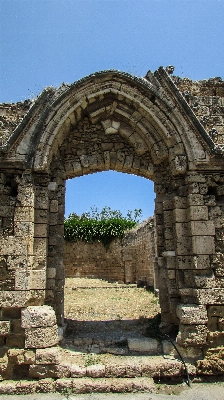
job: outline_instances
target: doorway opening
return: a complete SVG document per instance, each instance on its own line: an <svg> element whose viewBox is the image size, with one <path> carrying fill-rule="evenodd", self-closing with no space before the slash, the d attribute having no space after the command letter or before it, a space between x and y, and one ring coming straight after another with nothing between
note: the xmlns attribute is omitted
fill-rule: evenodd
<svg viewBox="0 0 224 400"><path fill-rule="evenodd" d="M64 302L66 328L65 339L65 345L78 351L84 351L88 353L109 353L127 355L136 350L135 341L141 342L144 338L157 336L160 319L160 309L158 297L155 296L153 289L154 283L153 260L155 256L154 235L154 199L153 182L133 175L108 171L93 174L67 181L65 215L66 219L72 213L80 215L89 211L91 207L97 207L99 211L105 206L112 210L120 210L123 216L135 209L142 210L139 223L134 229L127 232L123 240L115 239L107 248L100 242L86 243L82 241L65 243L64 263L66 276Z"/></svg>

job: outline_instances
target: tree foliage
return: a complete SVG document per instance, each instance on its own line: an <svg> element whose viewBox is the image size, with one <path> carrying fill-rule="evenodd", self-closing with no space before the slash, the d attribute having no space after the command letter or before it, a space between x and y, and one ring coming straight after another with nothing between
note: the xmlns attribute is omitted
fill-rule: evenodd
<svg viewBox="0 0 224 400"><path fill-rule="evenodd" d="M127 216L124 217L119 210L113 210L109 207L104 207L101 211L96 207L91 207L90 211L85 213L80 216L72 212L64 222L64 237L66 241L76 241L81 240L85 242L93 242L95 241L102 242L105 247L108 247L112 241L116 238L122 239L124 236L126 231L131 229L138 224L142 213L142 209L135 209L134 212L128 210Z"/></svg>

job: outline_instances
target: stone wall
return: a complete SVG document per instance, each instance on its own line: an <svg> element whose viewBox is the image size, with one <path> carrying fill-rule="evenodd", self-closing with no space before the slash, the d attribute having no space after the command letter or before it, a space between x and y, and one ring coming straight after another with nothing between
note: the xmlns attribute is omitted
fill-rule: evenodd
<svg viewBox="0 0 224 400"><path fill-rule="evenodd" d="M149 286L153 287L155 282L154 281L154 268L155 248L155 244L154 219L150 218L143 222L137 227L126 234L123 243L123 250L122 248L124 266L125 272L125 279L126 283L130 283L135 282Z"/></svg>
<svg viewBox="0 0 224 400"><path fill-rule="evenodd" d="M222 78L213 78L206 80L193 81L188 78L182 78L174 76L172 78L175 84L182 93L188 103L200 122L204 127L211 137L215 144L223 145L224 141L224 86Z"/></svg>
<svg viewBox="0 0 224 400"><path fill-rule="evenodd" d="M122 241L118 239L113 241L107 250L100 242L90 243L85 243L81 241L77 242L65 242L64 263L66 277L83 277L104 279L110 281L115 281L129 283L134 283L138 281L142 281L149 286L153 286L154 282L153 261L155 255L154 228L153 217L142 223L137 227L127 233Z"/></svg>
<svg viewBox="0 0 224 400"><path fill-rule="evenodd" d="M81 241L77 242L65 242L64 260L65 274L66 277L82 277L104 279L110 281L124 282L124 269L122 257L122 247L119 240L114 240L110 245L108 249L105 248L102 243L97 242L91 243L86 243Z"/></svg>
<svg viewBox="0 0 224 400"><path fill-rule="evenodd" d="M18 377L19 369L24 377L33 377L33 369L38 368L45 371L45 365L39 366L38 349L50 348L59 342L58 330L63 326L64 271L63 266L63 234L65 183L67 179L100 171L113 170L137 175L154 181L155 197L155 256L154 263L159 291L162 323L161 330L166 333L178 332L177 343L199 358L204 358L197 369L198 373L223 373L221 354L206 371L209 357L223 351L224 279L224 112L223 81L219 79L195 82L172 77L162 67L153 73L149 71L144 78L135 77L119 71L106 71L94 74L70 85L62 85L57 89L51 87L44 90L32 104L1 105L0 184L0 353L1 357L0 374L4 378ZM24 358L17 361L10 350L17 346ZM136 249L134 254L141 254L141 244L136 242L130 250ZM50 370L46 370L45 377L52 377ZM30 359L27 352L34 345ZM57 363L52 361L55 368Z"/></svg>
<svg viewBox="0 0 224 400"><path fill-rule="evenodd" d="M23 102L14 103L10 104L6 103L0 104L0 146L5 144L5 143L9 138L10 137L12 132L18 125L23 119L25 115L28 111L32 105L32 101L30 100L26 100Z"/></svg>

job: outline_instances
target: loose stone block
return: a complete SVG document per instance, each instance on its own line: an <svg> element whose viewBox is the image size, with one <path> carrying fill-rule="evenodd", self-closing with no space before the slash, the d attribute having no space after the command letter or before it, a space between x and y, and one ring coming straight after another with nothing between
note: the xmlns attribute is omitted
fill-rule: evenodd
<svg viewBox="0 0 224 400"><path fill-rule="evenodd" d="M147 352L151 354L154 354L158 352L159 342L155 339L150 338L148 339L141 339L132 338L128 339L128 345L129 351L143 352Z"/></svg>
<svg viewBox="0 0 224 400"><path fill-rule="evenodd" d="M57 325L53 325L55 326L46 327L26 328L25 331L25 348L45 348L49 347L54 346L59 343L58 330Z"/></svg>
<svg viewBox="0 0 224 400"><path fill-rule="evenodd" d="M39 379L36 383L36 392L41 393L51 393L55 392L55 380L51 378L47 378L45 379Z"/></svg>
<svg viewBox="0 0 224 400"><path fill-rule="evenodd" d="M26 308L21 311L21 326L24 328L47 327L51 327L55 325L56 323L56 318L55 313L52 307L50 306L44 305L42 306L31 306Z"/></svg>
<svg viewBox="0 0 224 400"><path fill-rule="evenodd" d="M187 304L179 304L177 307L177 315L180 320L181 324L186 324L190 325L195 324L206 324L208 321L207 311L205 305Z"/></svg>

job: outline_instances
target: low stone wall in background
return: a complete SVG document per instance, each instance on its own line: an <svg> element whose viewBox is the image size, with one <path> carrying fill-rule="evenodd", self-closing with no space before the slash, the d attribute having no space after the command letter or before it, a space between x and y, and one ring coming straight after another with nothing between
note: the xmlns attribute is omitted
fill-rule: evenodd
<svg viewBox="0 0 224 400"><path fill-rule="evenodd" d="M149 218L132 230L126 233L125 238L121 241L118 239L114 240L107 249L100 242L86 243L81 241L77 242L65 242L64 264L66 277L83 277L104 279L110 281L115 281L129 283L141 282L153 287L154 276L153 269L153 262L155 250L154 237L154 222L153 218Z"/></svg>

